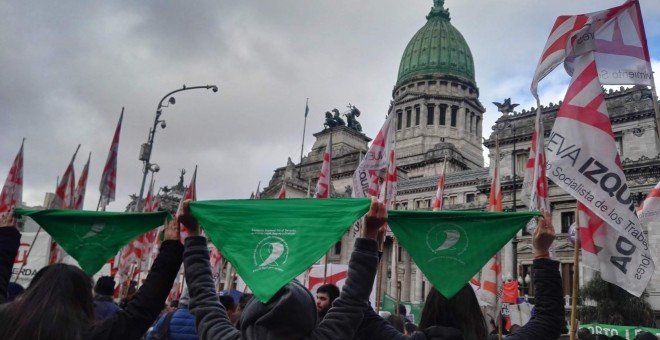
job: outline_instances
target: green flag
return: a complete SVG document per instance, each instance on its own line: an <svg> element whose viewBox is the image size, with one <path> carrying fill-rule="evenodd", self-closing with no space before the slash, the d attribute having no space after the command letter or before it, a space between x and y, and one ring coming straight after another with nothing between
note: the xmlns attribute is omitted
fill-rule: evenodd
<svg viewBox="0 0 660 340"><path fill-rule="evenodd" d="M485 264L502 247L535 216L539 216L539 212L527 212L505 213L453 211L430 212L426 211L389 211L388 223L394 234L435 288L447 298L454 296Z"/></svg>
<svg viewBox="0 0 660 340"><path fill-rule="evenodd" d="M16 209L15 214L30 217L38 224L71 256L78 261L79 265L87 274L92 275L100 270L107 260L116 255L122 247L138 236L150 230L163 224L164 220L169 213L165 212L143 213L132 213L74 210L40 210Z"/></svg>
<svg viewBox="0 0 660 340"><path fill-rule="evenodd" d="M228 200L191 202L190 207L192 214L197 218L211 240L234 267L259 300L265 303L282 287L311 266L331 247L358 218L367 212L370 204L370 199L263 199L261 200Z"/></svg>

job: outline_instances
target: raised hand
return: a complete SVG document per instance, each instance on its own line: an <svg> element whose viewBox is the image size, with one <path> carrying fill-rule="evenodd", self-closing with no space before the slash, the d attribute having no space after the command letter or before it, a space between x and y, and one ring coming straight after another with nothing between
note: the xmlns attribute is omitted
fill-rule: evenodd
<svg viewBox="0 0 660 340"><path fill-rule="evenodd" d="M555 232L554 228L552 224L552 218L550 213L546 211L543 211L543 218L540 218L538 225L534 233L533 238L533 252L534 258L549 258L549 249L551 245L555 238Z"/></svg>
<svg viewBox="0 0 660 340"><path fill-rule="evenodd" d="M0 228L5 227L11 227L15 228L17 223L17 219L16 218L13 214L13 209L3 214L0 214Z"/></svg>
<svg viewBox="0 0 660 340"><path fill-rule="evenodd" d="M173 220L169 221L165 219L163 240L179 240L180 238L180 229L179 224L177 221Z"/></svg>
<svg viewBox="0 0 660 340"><path fill-rule="evenodd" d="M182 224L187 228L189 232L189 236L198 236L200 233L199 224L196 218L191 214L189 206L191 200L185 200L183 204L183 212L178 218L178 223Z"/></svg>
<svg viewBox="0 0 660 340"><path fill-rule="evenodd" d="M378 240L379 231L385 228L387 220L387 211L384 203L379 201L374 197L372 197L372 201L368 212L365 219L365 226L363 229L363 237L370 238Z"/></svg>

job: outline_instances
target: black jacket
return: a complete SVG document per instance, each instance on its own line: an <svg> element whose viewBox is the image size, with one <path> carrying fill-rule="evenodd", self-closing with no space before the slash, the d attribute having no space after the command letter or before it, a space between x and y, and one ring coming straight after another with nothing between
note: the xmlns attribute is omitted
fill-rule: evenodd
<svg viewBox="0 0 660 340"><path fill-rule="evenodd" d="M12 227L4 227L0 229L0 304L5 303L7 299L7 292L9 281L11 277L14 260L17 254L20 244L21 233L16 228Z"/></svg>
<svg viewBox="0 0 660 340"><path fill-rule="evenodd" d="M230 322L224 307L220 304L216 294L209 264L209 253L205 237L187 237L184 258L185 273L191 297L190 304L191 312L196 316L198 335L203 339L319 339L352 339L363 318L363 314L368 307L368 299L374 280L378 261L376 241L369 239L357 239L349 265L348 276L339 298L334 301L332 306L321 323L316 324L317 316L313 297L310 292L295 280L284 287L265 305L253 298L247 305L241 317L241 331L235 329Z"/></svg>
<svg viewBox="0 0 660 340"><path fill-rule="evenodd" d="M506 339L518 340L529 339L539 340L550 339L556 339L560 336L564 320L564 305L562 285L557 261L546 259L538 259L533 262L532 274L534 278L535 296L535 306L536 314L526 325L513 334L509 335ZM417 332L411 336L405 336L400 333L385 320L370 309L365 313L363 322L360 326L357 339L363 340L372 339L395 340L439 340L462 339L459 330L453 328L436 326L428 328L422 332Z"/></svg>

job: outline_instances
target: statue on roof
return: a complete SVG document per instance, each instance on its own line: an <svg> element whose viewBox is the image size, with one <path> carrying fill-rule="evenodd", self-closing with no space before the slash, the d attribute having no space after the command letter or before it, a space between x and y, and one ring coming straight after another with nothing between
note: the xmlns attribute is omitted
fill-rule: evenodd
<svg viewBox="0 0 660 340"><path fill-rule="evenodd" d="M334 115L333 118L336 124L336 126L344 126L346 125L345 121L341 118L341 115L338 109L336 108L331 111L335 114Z"/></svg>
<svg viewBox="0 0 660 340"><path fill-rule="evenodd" d="M512 104L511 102L511 98L506 98L503 103L495 102L492 103L497 106L499 112L506 116L507 115L512 112L516 106L519 106L519 104Z"/></svg>
<svg viewBox="0 0 660 340"><path fill-rule="evenodd" d="M349 111L343 115L346 116L347 123L347 127L352 129L358 132L362 132L361 124L357 121L356 117L359 117L361 113L359 109L349 103L348 107Z"/></svg>
<svg viewBox="0 0 660 340"><path fill-rule="evenodd" d="M435 7L439 8L444 7L444 0L434 0L434 7Z"/></svg>

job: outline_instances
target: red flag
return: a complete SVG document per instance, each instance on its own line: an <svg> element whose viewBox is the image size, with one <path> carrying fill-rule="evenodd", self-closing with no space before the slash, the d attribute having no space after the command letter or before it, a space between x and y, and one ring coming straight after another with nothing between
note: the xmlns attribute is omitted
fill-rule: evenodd
<svg viewBox="0 0 660 340"><path fill-rule="evenodd" d="M74 199L73 209L78 210L82 210L83 208L87 181L88 177L89 167L91 156L90 152L87 162L84 167L75 190Z"/></svg>
<svg viewBox="0 0 660 340"><path fill-rule="evenodd" d="M189 185L186 190L184 195L181 200L177 210L176 217L178 220L178 216L183 213L183 202L187 200L195 201L197 200L196 189L196 183L197 165L192 177ZM185 226L181 225L180 229L181 241L183 242L188 235L188 230Z"/></svg>
<svg viewBox="0 0 660 340"><path fill-rule="evenodd" d="M329 141L323 154L323 161L318 181L317 180L315 198L330 198L331 173L332 151L332 135L330 135Z"/></svg>
<svg viewBox="0 0 660 340"><path fill-rule="evenodd" d="M446 162L447 162L446 157L443 163L442 171L438 179L438 184L436 194L433 200L432 207L433 211L438 211L442 210L442 203L444 194L445 184Z"/></svg>
<svg viewBox="0 0 660 340"><path fill-rule="evenodd" d="M539 210L550 211L550 204L548 196L548 183L546 175L546 163L544 141L544 131L541 116L540 101L535 120L535 125L532 134L531 146L528 160L526 164L522 192L530 210Z"/></svg>
<svg viewBox="0 0 660 340"><path fill-rule="evenodd" d="M378 194L383 196L381 200L385 203L386 207L391 207L394 202L397 192L397 178L396 161L396 157L394 148L391 148L389 152L388 159L388 167L385 179L384 185L384 189Z"/></svg>
<svg viewBox="0 0 660 340"><path fill-rule="evenodd" d="M73 208L74 204L75 182L75 176L73 164L80 146L79 144L77 148L56 189L55 196L50 206L51 209L69 209Z"/></svg>
<svg viewBox="0 0 660 340"><path fill-rule="evenodd" d="M213 277L217 284L220 278L220 273L222 269L221 267L222 259L222 255L220 251L215 247L211 249L210 258L210 263Z"/></svg>
<svg viewBox="0 0 660 340"><path fill-rule="evenodd" d="M23 167L23 151L24 139L20 148L10 169L0 195L0 216L14 208L22 204Z"/></svg>
<svg viewBox="0 0 660 340"><path fill-rule="evenodd" d="M104 207L115 199L117 168L117 161L118 149L121 127L123 116L123 108L119 119L108 155L103 171L99 188L101 195L101 201L100 205Z"/></svg>
<svg viewBox="0 0 660 340"><path fill-rule="evenodd" d="M278 194L278 199L285 199L286 197L286 181L283 181L282 184L281 188Z"/></svg>
<svg viewBox="0 0 660 340"><path fill-rule="evenodd" d="M649 193L646 197L644 201L640 206L638 210L638 215L641 223L648 223L652 221L660 219L660 181Z"/></svg>

